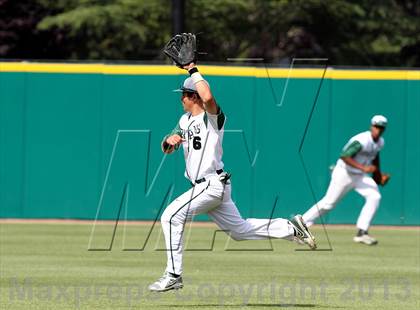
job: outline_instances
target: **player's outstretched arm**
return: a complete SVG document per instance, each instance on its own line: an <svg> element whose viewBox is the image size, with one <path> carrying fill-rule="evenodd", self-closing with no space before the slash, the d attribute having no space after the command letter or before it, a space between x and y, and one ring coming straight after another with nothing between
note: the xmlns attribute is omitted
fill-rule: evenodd
<svg viewBox="0 0 420 310"><path fill-rule="evenodd" d="M212 114L217 114L219 109L210 88L208 83L207 83L199 72L197 66L196 68L195 63L190 63L189 65L184 67L189 73L194 82L198 93L204 104L206 111Z"/></svg>

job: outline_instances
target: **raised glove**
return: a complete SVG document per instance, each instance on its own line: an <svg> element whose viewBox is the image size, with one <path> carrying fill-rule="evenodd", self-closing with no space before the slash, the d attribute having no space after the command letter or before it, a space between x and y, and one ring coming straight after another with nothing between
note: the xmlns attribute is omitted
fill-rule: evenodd
<svg viewBox="0 0 420 310"><path fill-rule="evenodd" d="M197 53L196 48L196 35L189 33L181 33L183 34L178 34L171 38L164 48L164 52L168 57L172 59L177 66L181 68L188 65L193 62L196 62L196 57Z"/></svg>

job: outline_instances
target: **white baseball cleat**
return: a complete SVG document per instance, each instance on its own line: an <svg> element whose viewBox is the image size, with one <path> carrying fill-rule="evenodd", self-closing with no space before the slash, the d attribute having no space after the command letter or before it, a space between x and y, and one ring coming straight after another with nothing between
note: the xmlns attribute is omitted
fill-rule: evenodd
<svg viewBox="0 0 420 310"><path fill-rule="evenodd" d="M317 246L316 245L315 239L314 237L307 227L303 220L301 215L297 215L291 219L290 222L293 226L295 230L295 233L294 240L300 244L306 244L313 250L315 250Z"/></svg>
<svg viewBox="0 0 420 310"><path fill-rule="evenodd" d="M353 239L354 242L361 243L368 245L374 245L378 244L378 241L374 238L367 234L364 234L360 236L355 236Z"/></svg>
<svg viewBox="0 0 420 310"><path fill-rule="evenodd" d="M163 292L168 291L174 289L182 289L183 287L183 283L182 278L181 276L177 277L172 277L169 273L165 272L161 278L152 284L148 287L149 290L155 292Z"/></svg>

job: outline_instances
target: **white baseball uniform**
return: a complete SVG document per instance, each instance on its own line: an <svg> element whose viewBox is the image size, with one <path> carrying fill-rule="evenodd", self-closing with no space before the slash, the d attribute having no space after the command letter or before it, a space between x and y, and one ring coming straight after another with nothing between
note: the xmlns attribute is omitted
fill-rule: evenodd
<svg viewBox="0 0 420 310"><path fill-rule="evenodd" d="M362 171L347 164L340 158L332 172L331 180L327 191L324 197L316 204L309 209L302 217L308 226L312 225L317 218L335 207L338 202L352 189L365 198L365 203L357 221L357 228L362 230L367 231L379 205L381 197L378 187L374 180L367 174ZM370 131L366 131L356 135L350 139L343 149L343 153L351 147L357 146L357 153L351 157L359 163L365 165L370 165L384 145L384 140L381 136L377 142L374 141Z"/></svg>
<svg viewBox="0 0 420 310"><path fill-rule="evenodd" d="M192 219L193 215L205 213L223 230L235 240L278 238L293 240L295 230L288 220L280 218L272 219L243 219L231 197L231 185L229 180L226 184L219 179L223 174L222 147L225 119L223 112L219 109L219 115L214 115L207 112L194 116L189 113L184 114L180 119L175 132L181 135L184 140L182 144L186 165L185 175L193 185L192 188L177 198L167 207L162 215L161 219L167 250L167 266L166 271L178 275L182 273L183 232L186 222Z"/></svg>

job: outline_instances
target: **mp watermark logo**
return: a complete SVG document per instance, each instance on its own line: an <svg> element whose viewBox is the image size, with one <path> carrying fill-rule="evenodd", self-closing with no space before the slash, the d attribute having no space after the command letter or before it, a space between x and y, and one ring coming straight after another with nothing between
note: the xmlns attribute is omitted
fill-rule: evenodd
<svg viewBox="0 0 420 310"><path fill-rule="evenodd" d="M123 230L123 251L143 251L150 240L151 235L165 207L173 200L175 185L172 179L165 178L163 171L168 171L168 165L167 155L162 155L160 162L151 167L151 153L152 129L121 129L117 132L106 171L104 181L96 211L95 219L87 247L89 251L111 251L113 247L117 229L121 221L127 220L138 219L137 209L141 208L143 217L149 220L147 231L140 234L129 234L126 224ZM267 79L276 110L280 110L292 100L288 96L292 77L294 77L300 66L305 64L318 69L313 84L306 92L310 94L304 105L308 115L301 115L302 123L302 135L296 134L295 148L283 150L282 157L298 157L302 167L302 180L306 179L306 183L314 203L318 201L312 184L311 177L304 159L303 149L318 100L327 71L328 59L324 58L293 58L289 67L285 83L281 87L279 92L274 85L279 86L278 82L272 81L269 68L263 58L228 58L227 61L236 62L250 62L255 64L256 76L261 76ZM229 139L236 145L235 152L245 159L239 162L245 163L241 170L254 171L255 166L259 159L260 151L255 139L250 139L250 134L241 129L224 129L225 138ZM279 192L272 192L269 203L272 209L262 218L273 220L282 200ZM318 246L317 251L332 251L332 246L321 216L321 221L326 239L327 246L323 248ZM114 225L104 228L97 229L98 219L114 219ZM213 249L216 232L224 232L230 235L230 231L222 230L213 231L213 239L209 241L209 246L199 250L208 251ZM267 251L259 247L254 249L243 250ZM274 250L269 237L270 251ZM201 153L203 157L206 143ZM148 147L138 148L139 144ZM190 208L191 201L186 208ZM200 171L201 159L198 169ZM305 251L310 249L297 249ZM126 242L132 245L126 246Z"/></svg>

